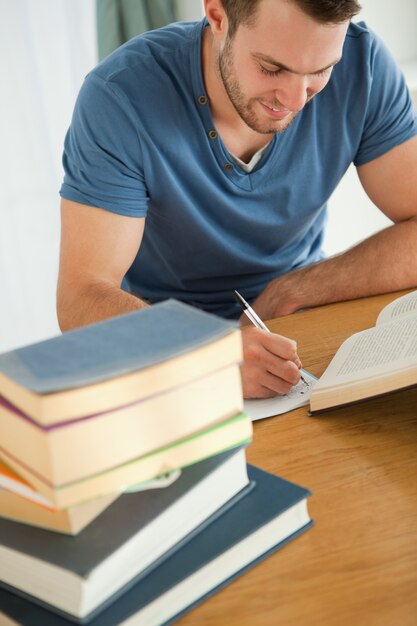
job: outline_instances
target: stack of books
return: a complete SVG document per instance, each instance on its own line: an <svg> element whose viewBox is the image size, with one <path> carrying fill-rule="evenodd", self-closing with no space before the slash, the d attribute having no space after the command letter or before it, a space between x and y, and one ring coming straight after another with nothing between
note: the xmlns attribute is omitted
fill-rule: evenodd
<svg viewBox="0 0 417 626"><path fill-rule="evenodd" d="M239 368L242 355L240 332L235 324L171 300L143 310L107 320L0 356L0 585L0 608L16 623L61 625L73 622L96 624L163 624L171 621L311 524L306 506L307 490L245 464L245 447L251 439L251 423L244 413Z"/></svg>
<svg viewBox="0 0 417 626"><path fill-rule="evenodd" d="M146 480L248 441L251 436L251 425L243 410L239 365L242 353L240 333L234 324L172 300L152 307L72 331L55 338L0 355L0 432L2 460L57 507L62 509Z"/></svg>

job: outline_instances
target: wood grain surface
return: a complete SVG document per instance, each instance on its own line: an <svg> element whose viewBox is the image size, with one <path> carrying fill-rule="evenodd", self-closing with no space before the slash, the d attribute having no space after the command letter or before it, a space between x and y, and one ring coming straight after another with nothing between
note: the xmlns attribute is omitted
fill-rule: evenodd
<svg viewBox="0 0 417 626"><path fill-rule="evenodd" d="M309 510L315 526L192 611L177 623L184 626L417 626L417 392L416 388L323 414L318 417L308 417L308 407L254 423L254 439L247 451L248 462L307 487L314 493L309 500ZM380 309L402 293L396 293L316 308L272 321L268 325L271 330L296 339L304 368L319 377L342 342L354 332L373 326Z"/></svg>

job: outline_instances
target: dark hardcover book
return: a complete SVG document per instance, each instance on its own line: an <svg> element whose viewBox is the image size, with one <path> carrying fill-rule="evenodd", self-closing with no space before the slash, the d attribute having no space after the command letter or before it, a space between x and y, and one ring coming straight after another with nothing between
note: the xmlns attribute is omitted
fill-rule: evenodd
<svg viewBox="0 0 417 626"><path fill-rule="evenodd" d="M84 618L101 607L139 575L143 576L172 550L178 549L182 541L187 541L195 530L203 524L221 508L228 505L234 497L238 497L249 483L244 448L218 455L185 468L178 479L170 487L122 495L76 537L52 533L0 518L0 583L9 585L78 618Z"/></svg>
<svg viewBox="0 0 417 626"><path fill-rule="evenodd" d="M249 478L256 486L231 507L227 507L221 514L145 577L134 584L118 599L88 622L90 626L140 626L170 624L182 615L311 526L306 500L310 492L304 488L249 465ZM25 626L64 626L71 623L68 619L13 593L4 588L0 593L0 605L5 614Z"/></svg>
<svg viewBox="0 0 417 626"><path fill-rule="evenodd" d="M225 320L174 300L168 300L151 307L112 318L74 330L41 342L17 349L0 355L0 393L15 406L42 424L55 423L108 410L174 387L237 362L241 359L240 335L237 323ZM138 379L131 379L135 373ZM169 361L172 365L164 367Z"/></svg>

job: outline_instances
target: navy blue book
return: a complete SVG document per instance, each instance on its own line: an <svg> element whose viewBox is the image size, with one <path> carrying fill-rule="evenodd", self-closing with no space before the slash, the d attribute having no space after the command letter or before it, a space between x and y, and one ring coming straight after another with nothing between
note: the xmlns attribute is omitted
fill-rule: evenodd
<svg viewBox="0 0 417 626"><path fill-rule="evenodd" d="M167 487L123 494L99 516L75 537L53 533L0 518L0 585L6 584L78 619L85 619L108 604L134 580L144 576L170 553L180 547L182 542L188 541L221 507L231 506L233 499L243 497L246 488L250 488L244 447L217 455L185 468L175 482Z"/></svg>
<svg viewBox="0 0 417 626"><path fill-rule="evenodd" d="M226 320L171 299L148 308L125 314L67 332L59 336L11 351L0 355L0 393L13 405L42 425L53 424L110 410L176 387L241 361L242 355L240 332L237 322Z"/></svg>
<svg viewBox="0 0 417 626"><path fill-rule="evenodd" d="M90 620L89 626L158 626L170 624L198 604L311 526L306 500L310 493L307 489L248 465L248 475L255 487L232 506L228 506L198 533L145 577L132 586L113 603ZM0 607L7 616L23 626L67 626L72 623L68 619L13 593L8 589L0 589Z"/></svg>

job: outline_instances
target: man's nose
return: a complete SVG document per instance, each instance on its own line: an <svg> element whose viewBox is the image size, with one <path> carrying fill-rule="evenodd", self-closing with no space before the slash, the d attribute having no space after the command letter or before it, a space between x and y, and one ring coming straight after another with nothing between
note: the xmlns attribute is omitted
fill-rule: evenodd
<svg viewBox="0 0 417 626"><path fill-rule="evenodd" d="M308 81L308 77L302 75L288 74L284 77L280 77L282 81L279 88L275 92L276 99L289 111L296 112L300 111L305 105L309 96Z"/></svg>

